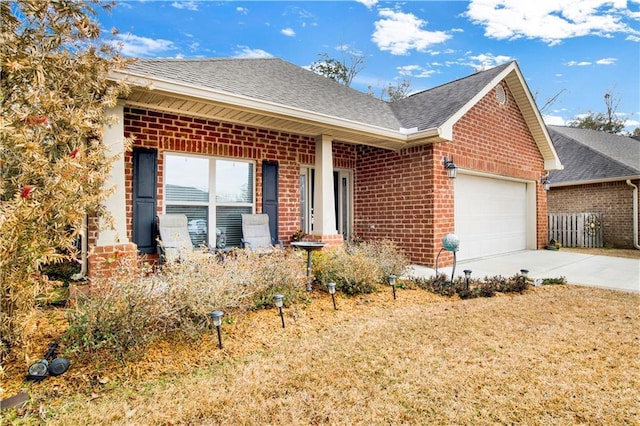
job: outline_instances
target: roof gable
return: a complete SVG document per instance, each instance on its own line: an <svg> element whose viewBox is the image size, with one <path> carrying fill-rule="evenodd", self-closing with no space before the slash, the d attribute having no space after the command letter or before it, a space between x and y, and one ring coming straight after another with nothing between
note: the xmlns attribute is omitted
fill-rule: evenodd
<svg viewBox="0 0 640 426"><path fill-rule="evenodd" d="M551 172L550 177L552 185L565 184L571 184L640 177L640 142L631 138L588 129L573 128L560 126L547 126L561 161L565 164L565 169Z"/></svg>
<svg viewBox="0 0 640 426"><path fill-rule="evenodd" d="M457 113L490 83L498 75L508 67L509 63L487 70L412 95L392 103L391 108L398 117L404 127L408 129L413 128L423 130L440 126Z"/></svg>

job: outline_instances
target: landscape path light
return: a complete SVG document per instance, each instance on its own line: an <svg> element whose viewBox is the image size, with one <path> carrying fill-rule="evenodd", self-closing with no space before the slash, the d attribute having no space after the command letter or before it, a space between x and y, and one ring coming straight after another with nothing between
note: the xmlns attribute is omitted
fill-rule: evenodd
<svg viewBox="0 0 640 426"><path fill-rule="evenodd" d="M221 326L222 322L223 312L221 311L215 311L210 313L210 316L212 320L213 325L216 327L218 340L218 346L221 350L222 349Z"/></svg>
<svg viewBox="0 0 640 426"><path fill-rule="evenodd" d="M395 301L396 299L396 275L390 274L388 277L389 284L391 285L393 293L393 297Z"/></svg>
<svg viewBox="0 0 640 426"><path fill-rule="evenodd" d="M276 294L275 296L274 294L274 302L275 306L279 309L279 312L281 319L282 324L282 328L285 328L285 324L283 312L282 306L283 308L283 303L284 295L280 294Z"/></svg>
<svg viewBox="0 0 640 426"><path fill-rule="evenodd" d="M525 269L521 269L520 272L522 276L526 279L528 276L529 270Z"/></svg>
<svg viewBox="0 0 640 426"><path fill-rule="evenodd" d="M332 298L334 309L337 310L336 302L335 300L336 284L333 282L329 282L331 283L327 283L328 292L330 293Z"/></svg>
<svg viewBox="0 0 640 426"><path fill-rule="evenodd" d="M469 290L469 282L472 272L472 270L468 269L463 270L465 277L465 289L468 290Z"/></svg>

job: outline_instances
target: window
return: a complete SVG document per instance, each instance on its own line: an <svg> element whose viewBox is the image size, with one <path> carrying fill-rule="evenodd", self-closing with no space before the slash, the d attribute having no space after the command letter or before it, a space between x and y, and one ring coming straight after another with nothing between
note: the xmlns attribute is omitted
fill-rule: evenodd
<svg viewBox="0 0 640 426"><path fill-rule="evenodd" d="M188 228L192 241L196 246L207 242L210 246L219 245L223 236L227 246L239 246L242 235L241 222L241 213L254 213L254 163L245 161L173 154L166 154L164 164L164 197L166 213L182 213L188 217Z"/></svg>

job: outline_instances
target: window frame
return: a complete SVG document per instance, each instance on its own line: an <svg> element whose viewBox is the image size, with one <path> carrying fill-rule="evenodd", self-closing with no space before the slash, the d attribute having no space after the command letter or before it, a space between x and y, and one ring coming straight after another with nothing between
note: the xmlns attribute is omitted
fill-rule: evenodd
<svg viewBox="0 0 640 426"><path fill-rule="evenodd" d="M215 233L210 231L217 228L216 215L217 207L250 207L252 215L256 210L256 162L252 160L229 157L212 156L194 153L188 153L177 151L165 151L163 154L163 174L162 185L163 197L162 210L165 214L168 206L186 206L207 207L207 243L212 247L216 247L216 238ZM167 193L166 189L167 183L167 156L180 157L189 157L208 160L208 201L173 201L167 200ZM216 201L216 167L218 161L225 161L251 164L252 170L252 184L251 202L220 202Z"/></svg>

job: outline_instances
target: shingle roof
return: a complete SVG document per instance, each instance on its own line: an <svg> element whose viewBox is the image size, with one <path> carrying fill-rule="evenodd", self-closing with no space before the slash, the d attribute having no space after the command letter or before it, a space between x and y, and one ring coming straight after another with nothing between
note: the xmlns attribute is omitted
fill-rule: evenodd
<svg viewBox="0 0 640 426"><path fill-rule="evenodd" d="M640 175L640 141L631 138L593 130L558 126L547 126L555 148L561 161L565 166L564 170L550 171L550 177L552 184L620 178Z"/></svg>
<svg viewBox="0 0 640 426"><path fill-rule="evenodd" d="M497 75L507 67L509 63L453 81L449 83L415 94L399 101L389 103L348 87L278 58L253 58L247 59L229 58L187 59L143 58L128 66L126 72L178 83L186 83L198 87L228 92L312 112L338 117L398 131L402 128L424 130L438 127L454 114L478 93Z"/></svg>
<svg viewBox="0 0 640 426"><path fill-rule="evenodd" d="M128 72L179 83L186 83L203 88L223 91L237 95L241 95L317 113L329 115L399 131L401 124L392 111L388 103L369 95L347 87L327 78L278 58L261 58L241 59L237 58L179 59L140 59L126 68Z"/></svg>
<svg viewBox="0 0 640 426"><path fill-rule="evenodd" d="M415 128L421 130L438 127L459 110L486 86L511 63L506 63L482 72L477 73L412 95L391 104L393 110L399 118L405 128Z"/></svg>

